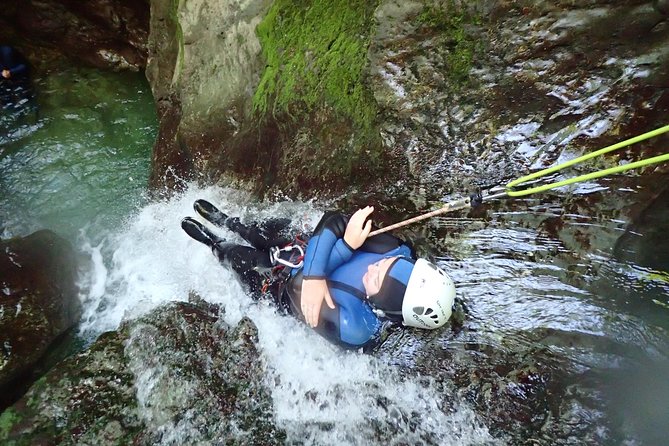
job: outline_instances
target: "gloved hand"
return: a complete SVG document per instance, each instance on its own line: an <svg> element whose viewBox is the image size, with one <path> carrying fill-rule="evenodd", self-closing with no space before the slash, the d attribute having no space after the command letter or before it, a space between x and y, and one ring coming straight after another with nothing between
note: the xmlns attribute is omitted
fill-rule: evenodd
<svg viewBox="0 0 669 446"><path fill-rule="evenodd" d="M483 198L480 189L474 193L470 195L470 203L472 208L474 208L482 204L483 200Z"/></svg>

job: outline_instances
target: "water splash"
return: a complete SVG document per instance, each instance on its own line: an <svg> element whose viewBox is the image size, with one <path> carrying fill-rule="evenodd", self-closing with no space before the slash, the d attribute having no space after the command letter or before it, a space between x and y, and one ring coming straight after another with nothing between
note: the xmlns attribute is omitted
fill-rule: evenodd
<svg viewBox="0 0 669 446"><path fill-rule="evenodd" d="M192 204L195 199L203 198L217 204L231 215L238 215L243 219L261 219L270 217L291 217L299 226L313 228L322 214L312 204L299 202L257 203L237 190L216 188L201 189L192 186L184 193L170 200L147 205L126 221L124 225L98 245L84 244L82 249L91 256L81 285L84 316L80 327L82 335L91 339L101 332L116 329L123 320L136 318L164 303L186 299L191 290L207 301L225 306L225 321L235 325L242 316L249 316L258 327L262 360L266 362L266 381L272 392L277 425L287 431L289 444L480 444L494 441L475 413L451 395L438 391L434 383L401 377L391 366L374 357L357 353L346 353L328 343L292 317L280 315L271 304L255 302L247 296L231 271L222 267L207 248L191 239L181 229L179 223L184 216L193 215ZM152 379L161 376L160 364L143 364L143 372L138 383L138 398L149 400ZM163 439L179 437L175 429L188 429L187 424L173 425L166 423ZM214 231L224 238L241 242L236 234L220 229ZM160 414L147 413L145 418L156 421Z"/></svg>

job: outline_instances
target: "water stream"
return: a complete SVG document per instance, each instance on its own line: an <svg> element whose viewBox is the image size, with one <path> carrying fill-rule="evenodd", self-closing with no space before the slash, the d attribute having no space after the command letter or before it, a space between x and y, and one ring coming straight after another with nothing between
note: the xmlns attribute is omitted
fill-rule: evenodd
<svg viewBox="0 0 669 446"><path fill-rule="evenodd" d="M267 365L267 381L272 389L277 425L287 431L290 444L434 444L435 437L448 444L474 444L493 440L482 422L466 404L456 404L453 411L445 409L449 404L433 383L401 377L395 368L372 356L344 352L328 343L291 317L278 314L272 305L255 302L245 294L231 272L221 267L210 251L184 234L179 225L182 216L193 215L192 204L195 199L204 198L218 204L232 215L238 215L245 219L291 217L300 225L313 228L322 214L309 203L286 202L277 204L259 203L237 190L222 188L200 188L193 186L184 193L168 201L146 205L118 231L98 246L85 245L90 257L90 283L81 284L90 292L83 296L86 310L81 326L82 335L93 337L102 330L115 329L123 318L134 318L163 303L186 299L191 290L209 302L221 304L225 309L225 321L235 325L242 316L248 316L257 324L263 359ZM218 235L241 242L237 235L219 229ZM186 436L189 426L180 425L172 427ZM150 376L160 376L159 370L144 372ZM179 438L180 433L172 432L169 438Z"/></svg>
<svg viewBox="0 0 669 446"><path fill-rule="evenodd" d="M269 304L251 301L229 270L222 268L208 250L182 233L179 220L192 213L192 201L203 197L245 220L287 216L304 228L314 227L323 212L317 204L300 202L260 203L248 194L231 188L193 186L168 201L149 202L144 196L156 123L150 92L141 75L100 73L82 69L67 69L35 80L39 113L9 124L0 136L0 212L3 237L26 235L40 228L50 228L72 241L82 254L81 295L84 311L80 326L81 336L90 342L103 331L116 329L122 320L135 318L166 302L186 299L192 290L207 301L224 305L226 321L233 324L246 314L256 323L274 403L276 421L294 444L488 444L512 429L516 421L526 415L529 423L549 425L551 417L564 418L564 433L547 432L548 438L606 440L655 440L666 420L667 371L669 311L666 307L669 286L662 273L630 262L614 261L606 248L580 252L536 228L547 215L559 216L568 225L600 225L601 246L611 246L626 225L610 219L587 222L588 215L563 215L559 193L542 202L523 200L512 206L500 202L492 206L486 219L470 219L460 216L437 219L427 225L424 247L455 278L465 322L434 333L394 332L378 354L343 353L288 316L279 315ZM518 403L507 422L490 427L481 413L510 409L494 400L496 387L515 394ZM552 372L551 382L534 384L507 378L527 372L527 364L540 378ZM145 403L145 419L150 420L150 407L139 388L140 406ZM169 438L179 438L181 426L174 426ZM234 234L220 230L222 237L236 239ZM486 373L497 378L475 378Z"/></svg>

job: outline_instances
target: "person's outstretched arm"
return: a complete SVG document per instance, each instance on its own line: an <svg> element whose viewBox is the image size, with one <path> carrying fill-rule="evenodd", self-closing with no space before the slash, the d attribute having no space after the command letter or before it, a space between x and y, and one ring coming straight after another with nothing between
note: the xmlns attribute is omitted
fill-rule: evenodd
<svg viewBox="0 0 669 446"><path fill-rule="evenodd" d="M368 206L355 212L347 222L341 214L327 214L317 227L315 232L310 241L305 254L303 274L304 278L301 295L301 309L307 323L312 327L317 327L321 308L324 299L330 308L335 308L334 303L330 295L326 280L327 274L351 258L353 251L362 245L371 231L371 221L364 222L373 211L373 207Z"/></svg>

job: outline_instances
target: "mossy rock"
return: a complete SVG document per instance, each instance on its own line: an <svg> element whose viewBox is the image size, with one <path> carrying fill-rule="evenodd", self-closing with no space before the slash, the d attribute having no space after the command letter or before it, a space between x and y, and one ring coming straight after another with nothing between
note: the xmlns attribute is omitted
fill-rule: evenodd
<svg viewBox="0 0 669 446"><path fill-rule="evenodd" d="M51 444L127 444L149 445L170 442L169 438L178 438L185 444L272 444L283 444L286 434L274 425L271 395L264 383L263 363L258 357L256 328L250 320L244 319L233 329L219 319L217 307L205 304L175 303L157 309L144 317L126 323L117 331L103 334L85 351L64 361L33 385L25 396L0 416L0 444L18 445Z"/></svg>

